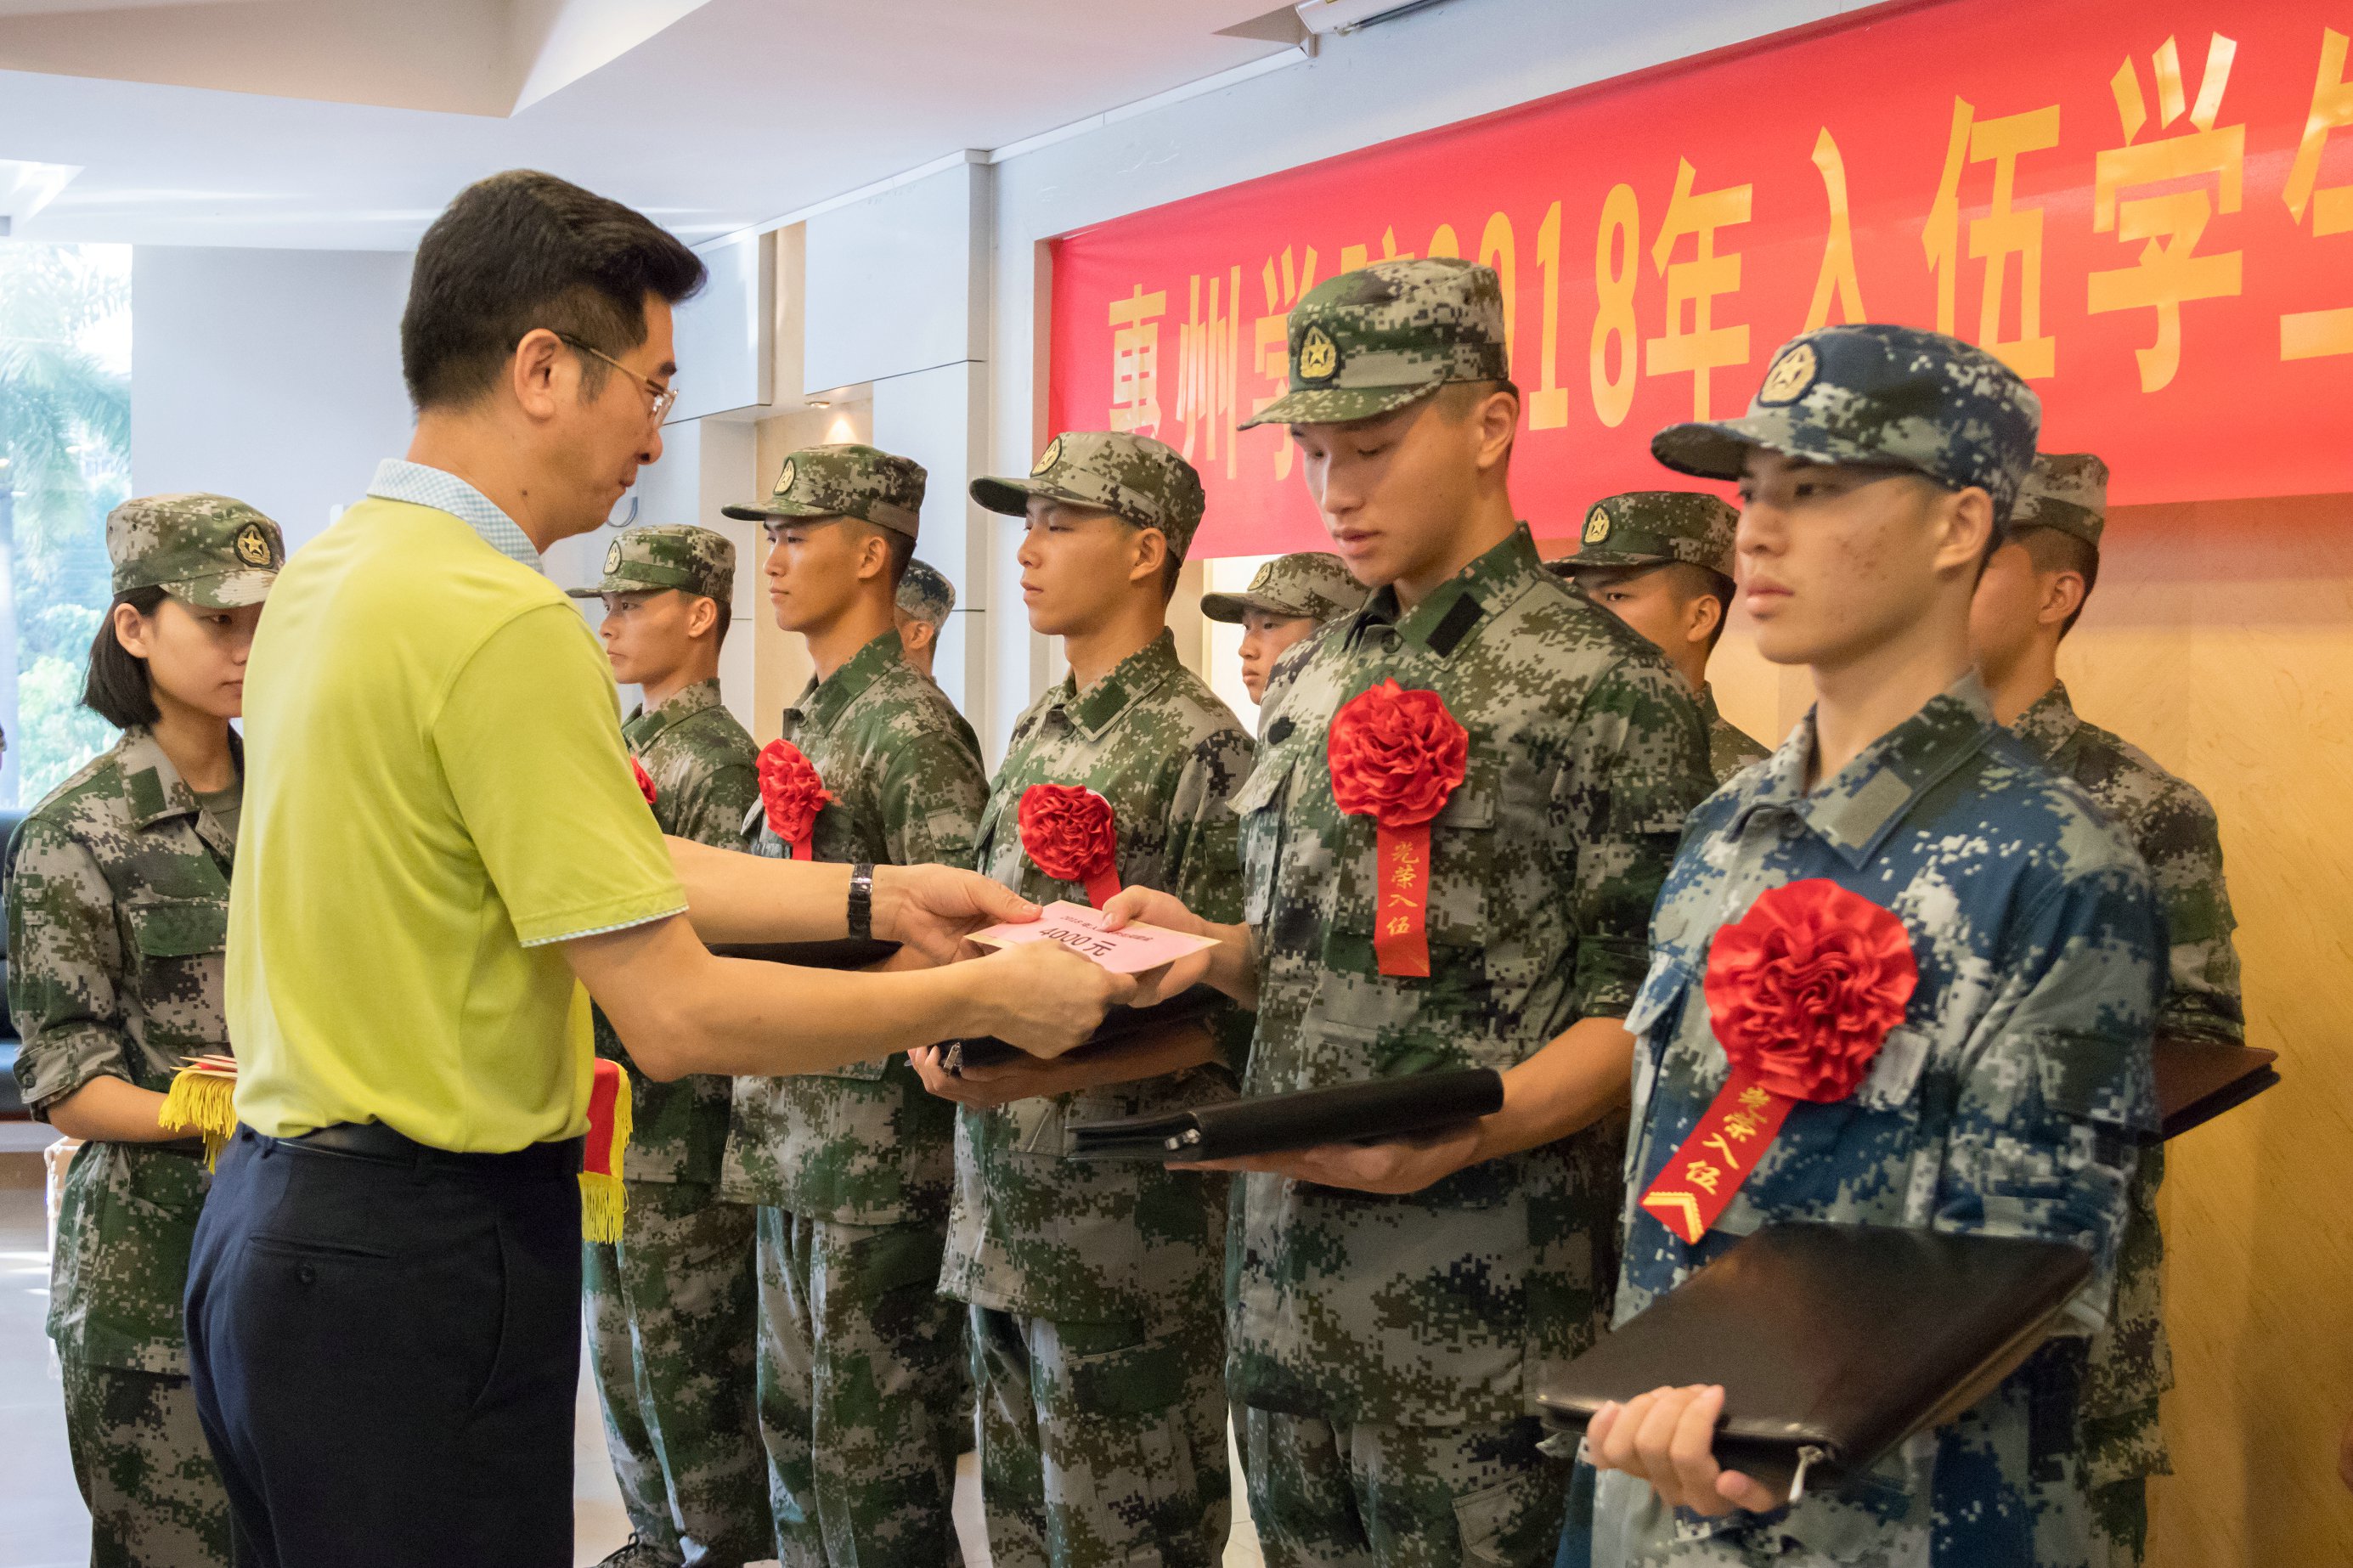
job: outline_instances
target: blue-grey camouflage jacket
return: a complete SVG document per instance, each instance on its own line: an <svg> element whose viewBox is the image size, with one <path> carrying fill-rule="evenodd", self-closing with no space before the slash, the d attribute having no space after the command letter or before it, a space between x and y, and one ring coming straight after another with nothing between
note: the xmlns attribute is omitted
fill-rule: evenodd
<svg viewBox="0 0 2353 1568"><path fill-rule="evenodd" d="M2156 1123L2148 1045L2163 987L2163 918L2143 862L2077 786L2054 775L1992 717L1984 689L1973 675L1927 704L1810 794L1803 785L1815 739L1810 715L1770 758L1718 792L1696 813L1653 920L1654 958L1628 1025L1638 1036L1624 1267L1616 1308L1621 1323L1758 1226L1786 1219L1894 1226L2065 1240L2094 1255L2094 1279L2069 1309L2067 1335L2096 1331L2107 1310L2139 1137ZM1735 1514L1715 1521L1663 1516L1650 1488L1618 1472L1601 1476L1591 1548L1594 1563L2072 1563L2086 1552L2073 1417L2076 1388L2062 1357L2055 1388L2031 1363L1961 1419L1909 1441L1862 1479L1770 1515ZM1711 1029L1703 984L1712 939L1770 888L1824 878L1894 912L1909 931L1919 978L1903 1023L1888 1034L1863 1082L1847 1101L1798 1104L1714 1229L1689 1247L1638 1203L1723 1087L1729 1065Z"/></svg>

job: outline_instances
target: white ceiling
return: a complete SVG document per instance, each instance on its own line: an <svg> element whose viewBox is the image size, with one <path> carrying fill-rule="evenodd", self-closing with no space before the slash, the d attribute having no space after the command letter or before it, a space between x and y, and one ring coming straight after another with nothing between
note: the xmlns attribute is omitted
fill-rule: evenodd
<svg viewBox="0 0 2353 1568"><path fill-rule="evenodd" d="M0 0L0 161L79 166L81 173L13 233L23 238L170 244L404 249L465 183L504 167L544 168L644 209L691 242L753 225L968 148L999 147L1279 51L1280 44L1217 35L1266 10L1271 0Z"/></svg>

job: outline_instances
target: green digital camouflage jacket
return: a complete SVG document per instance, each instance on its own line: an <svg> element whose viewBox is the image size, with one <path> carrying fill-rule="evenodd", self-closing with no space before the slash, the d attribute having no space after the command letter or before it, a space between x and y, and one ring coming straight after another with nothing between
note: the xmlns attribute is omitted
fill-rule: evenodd
<svg viewBox="0 0 2353 1568"><path fill-rule="evenodd" d="M1711 688L1704 688L1697 698L1700 712L1708 735L1711 773L1719 784L1725 783L1746 767L1770 755L1770 750L1730 723L1720 714Z"/></svg>
<svg viewBox="0 0 2353 1568"><path fill-rule="evenodd" d="M1260 1010L1245 1089L1261 1095L1450 1068L1516 1066L1581 1018L1623 1016L1645 970L1650 910L1687 813L1713 789L1699 713L1687 687L1648 642L1544 570L1525 526L1405 614L1388 588L1320 638L1266 731L1257 769L1238 801L1249 921L1261 950ZM1233 1257L1229 1363L1236 1396L1249 1405L1343 1421L1443 1426L1513 1421L1529 1410L1542 1364L1573 1356L1591 1341L1608 1288L1620 1187L1615 1128L1604 1126L1545 1147L1473 1166L1409 1197L1344 1194L1258 1174L1240 1182ZM1372 948L1377 840L1372 820L1339 811L1325 755L1330 718L1346 700L1392 678L1404 689L1435 690L1469 733L1467 774L1431 825L1427 917L1430 978L1383 976Z"/></svg>
<svg viewBox="0 0 2353 1568"><path fill-rule="evenodd" d="M1623 1270L1615 1308L1622 1323L1762 1225L1788 1220L1884 1226L2066 1241L2092 1254L2094 1277L2063 1318L2061 1339L1960 1419L1912 1437L1865 1473L1770 1514L1679 1519L1662 1510L1647 1485L1616 1471L1600 1476L1590 1562L1611 1568L1725 1563L2076 1564L2089 1560L2079 1443L2072 1418L2084 1343L2106 1316L2139 1136L2155 1126L2148 1042L2162 986L2162 918L2141 860L2073 784L2056 777L1992 719L1984 686L1970 675L1810 791L1804 783L1816 742L1810 715L1766 764L1749 770L1697 811L1656 909L1652 963L1627 1026L1637 1035ZM1918 973L1906 1007L1852 1095L1836 1102L1797 1101L1713 1227L1689 1244L1639 1201L1678 1155L1731 1072L1704 989L1712 943L1770 889L1819 878L1871 901L1901 921Z"/></svg>
<svg viewBox="0 0 2353 1568"><path fill-rule="evenodd" d="M957 1190L941 1289L973 1304L1063 1321L1141 1323L1148 1332L1185 1284L1221 1267L1225 1179L1145 1165L1074 1163L1062 1158L1067 1123L1165 1111L1233 1096L1231 1060L1155 1079L960 1113L956 1140ZM975 862L981 871L1034 900L1087 901L1083 887L1047 878L1021 846L1017 817L1023 793L1036 784L1085 786L1113 806L1119 881L1167 890L1209 921L1234 921L1241 912L1231 798L1250 768L1251 742L1226 705L1179 661L1166 632L1081 693L1067 675L1018 719L984 813ZM1220 1026L1230 1058L1248 1036L1233 1014Z"/></svg>
<svg viewBox="0 0 2353 1568"><path fill-rule="evenodd" d="M893 630L875 638L822 682L813 682L784 714L783 735L807 756L833 798L818 814L811 845L817 860L902 865L968 863L987 786L972 733L940 689L905 662L901 637ZM954 1105L926 1093L903 1052L821 1073L735 1079L735 1112L728 1141L723 1189L731 1194L820 1221L864 1225L944 1219L952 1184ZM778 857L788 853L756 803L740 826L760 853Z"/></svg>
<svg viewBox="0 0 2353 1568"><path fill-rule="evenodd" d="M722 703L720 683L712 679L689 686L650 711L635 709L622 726L626 744L655 784L654 816L665 834L720 847L741 848L740 826L748 805L756 799L755 750L748 733ZM622 1169L629 1181L711 1183L718 1180L730 1113L730 1080L722 1075L689 1075L665 1084L631 1070L633 1130ZM618 1037L599 1008L595 1016L597 1054L628 1063Z"/></svg>
<svg viewBox="0 0 2353 1568"><path fill-rule="evenodd" d="M233 838L200 805L146 729L135 728L40 802L18 829L7 899L10 1010L23 1038L15 1072L36 1117L97 1078L109 1076L162 1093L188 1057L230 1049L221 996ZM183 1376L186 1371L181 1304L194 1231L208 1184L196 1141L167 1144L87 1143L76 1155L66 1180L47 1325L61 1352L92 1364Z"/></svg>
<svg viewBox="0 0 2353 1568"><path fill-rule="evenodd" d="M2146 861L2166 914L2169 944L2168 984L2156 1031L2158 1035L2241 1044L2244 1037L2239 965L2215 813L2201 794L2114 733L2078 719L2063 683L2029 708L2011 727L2055 772L2082 784ZM2087 1479L2095 1486L2172 1469L2157 1413L2158 1397L2173 1385L2172 1360L2162 1318L2162 1236L2156 1205L2165 1166L2162 1144L2146 1147L2131 1193L2132 1213L2120 1247L2116 1298L2105 1332L2093 1342L2084 1395Z"/></svg>

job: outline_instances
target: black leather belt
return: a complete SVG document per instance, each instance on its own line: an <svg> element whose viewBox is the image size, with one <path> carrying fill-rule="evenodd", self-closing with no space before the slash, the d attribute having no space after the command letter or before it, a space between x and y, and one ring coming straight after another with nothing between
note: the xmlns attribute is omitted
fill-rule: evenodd
<svg viewBox="0 0 2353 1568"><path fill-rule="evenodd" d="M418 1142L381 1123L330 1125L298 1137L270 1140L288 1150L445 1169L491 1177L536 1179L576 1174L582 1168L585 1139L575 1138L538 1143L508 1152L474 1152L448 1151Z"/></svg>

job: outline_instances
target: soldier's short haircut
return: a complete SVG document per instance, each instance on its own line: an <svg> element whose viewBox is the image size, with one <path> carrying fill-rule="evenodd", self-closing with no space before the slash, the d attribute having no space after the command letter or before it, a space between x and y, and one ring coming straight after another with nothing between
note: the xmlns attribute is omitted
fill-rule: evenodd
<svg viewBox="0 0 2353 1568"><path fill-rule="evenodd" d="M649 293L673 304L692 295L704 280L705 266L683 243L637 211L549 174L520 169L491 176L462 191L426 232L417 252L400 330L404 378L417 410L465 406L489 392L523 336L541 327L618 357L646 340L645 299ZM592 355L581 354L583 390L590 397L600 393L610 367Z"/></svg>
<svg viewBox="0 0 2353 1568"><path fill-rule="evenodd" d="M2099 552L2076 536L2047 526L2031 526L2013 531L2011 539L2025 548L2037 574L2073 572L2084 580L2084 595L2076 608L2061 626L2060 636L2063 641L2079 619L2098 580Z"/></svg>
<svg viewBox="0 0 2353 1568"><path fill-rule="evenodd" d="M889 586L894 599L913 558L916 542L913 537L898 530L861 521L860 525L885 542L888 552L887 569Z"/></svg>
<svg viewBox="0 0 2353 1568"><path fill-rule="evenodd" d="M161 586L132 589L116 596L101 616L92 641L82 699L83 704L120 730L157 723L161 716L153 693L147 660L130 652L121 642L114 628L113 607L128 605L143 617L153 617L167 595Z"/></svg>

